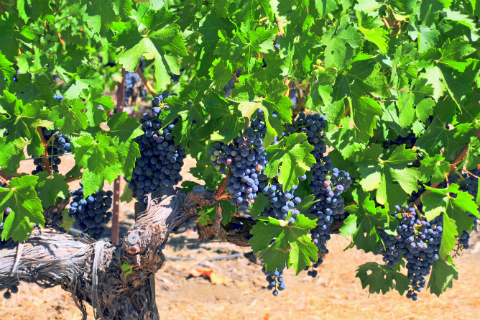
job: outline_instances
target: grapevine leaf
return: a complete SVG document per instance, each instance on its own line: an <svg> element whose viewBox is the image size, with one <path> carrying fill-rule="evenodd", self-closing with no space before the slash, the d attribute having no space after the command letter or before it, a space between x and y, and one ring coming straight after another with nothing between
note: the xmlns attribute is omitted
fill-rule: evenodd
<svg viewBox="0 0 480 320"><path fill-rule="evenodd" d="M16 92L15 93L19 100L22 100L24 104L30 103L36 100L43 100L48 105L54 105L53 93L49 86L50 82L46 76L36 76L33 80L29 74L22 74L17 76L17 82L13 84L12 88L12 92Z"/></svg>
<svg viewBox="0 0 480 320"><path fill-rule="evenodd" d="M118 35L114 37L114 45L125 48L118 55L118 60L128 72L135 72L142 55L149 60L154 59L155 75L156 82L154 86L155 90L160 90L170 83L169 71L175 74L179 74L179 68L178 59L174 56L186 56L187 54L178 25L172 23L179 18L164 7L160 10L156 11L149 11L141 22L149 29L146 35L139 33L136 22L131 20L125 24L125 29Z"/></svg>
<svg viewBox="0 0 480 320"><path fill-rule="evenodd" d="M269 200L268 199L263 193L259 193L255 199L255 201L252 206L251 206L249 211L253 218L257 219L265 209L265 207L269 204Z"/></svg>
<svg viewBox="0 0 480 320"><path fill-rule="evenodd" d="M55 122L56 126L60 129L62 133L67 134L71 134L87 128L88 124L88 116L85 112L85 106L83 102L79 99L72 100L63 100L61 105L54 107L50 113L50 120Z"/></svg>
<svg viewBox="0 0 480 320"><path fill-rule="evenodd" d="M281 170L277 180L283 185L283 191L291 189L292 185L298 185L299 182L298 177L303 176L308 169L309 171L311 167L315 162L315 158L310 153L314 147L307 142L307 137L305 133L298 134L293 134L281 140L281 142L266 149L268 161L264 173L269 177L276 177L278 170Z"/></svg>
<svg viewBox="0 0 480 320"><path fill-rule="evenodd" d="M388 33L385 29L379 28L367 29L363 27L359 27L358 29L363 33L367 40L373 43L378 47L381 52L385 54L387 51L388 44L387 44L389 39L388 37Z"/></svg>
<svg viewBox="0 0 480 320"><path fill-rule="evenodd" d="M435 118L424 134L416 141L416 146L424 150L429 154L439 154L440 150L444 149L443 155L448 162L453 162L455 158L463 147L469 142L471 136L473 136L476 129L472 124L461 124L457 126L452 130L447 129L444 124Z"/></svg>
<svg viewBox="0 0 480 320"><path fill-rule="evenodd" d="M37 183L38 176L24 176L20 178L15 178L11 180L7 188L0 188L0 212L2 212L7 208L11 208L11 212L4 222L2 237L2 241L11 238L17 242L26 240L33 229L34 224L44 227L44 218L42 212L42 204L35 191L35 187Z"/></svg>
<svg viewBox="0 0 480 320"><path fill-rule="evenodd" d="M356 277L360 279L362 284L362 288L369 287L369 293L380 293L385 294L391 290L397 290L401 296L407 291L410 284L410 280L407 276L388 267L374 262L369 262L358 267Z"/></svg>
<svg viewBox="0 0 480 320"><path fill-rule="evenodd" d="M453 279L458 280L458 273L457 268L452 264L454 263L447 264L447 262L441 259L435 261L427 287L430 288L430 292L435 295L440 296L441 293L445 292L447 288L452 288L453 284Z"/></svg>
<svg viewBox="0 0 480 320"><path fill-rule="evenodd" d="M371 59L369 60L356 61L352 64L352 68L338 77L333 87L332 98L331 103L325 106L322 110L327 115L327 120L335 124L339 123L345 112L345 100L349 100L351 108L353 112L353 121L359 138L364 141L367 141L369 137L373 135L373 131L376 126L376 118L383 115L382 107L373 99L364 95L369 94L378 97L389 97L390 95L386 79L380 71L381 66Z"/></svg>
<svg viewBox="0 0 480 320"><path fill-rule="evenodd" d="M39 177L37 186L36 190L38 197L42 202L43 208L47 209L54 205L55 205L57 197L64 198L65 200L69 193L69 188L68 184L65 180L64 176L58 173L54 173L51 178L47 172L41 172L36 175Z"/></svg>
<svg viewBox="0 0 480 320"><path fill-rule="evenodd" d="M77 68L77 73L72 77L71 77L69 82L70 88L65 92L64 97L71 100L79 98L83 90L93 87L103 87L103 82L101 81L99 73L93 67L86 65L82 65Z"/></svg>
<svg viewBox="0 0 480 320"><path fill-rule="evenodd" d="M416 160L415 150L405 149L405 145L400 146L395 149L388 159L381 159L382 148L378 145L374 145L369 149L365 150L362 157L358 163L359 171L363 179L359 182L365 191L371 191L377 189L377 202L384 205L391 214L394 210L394 203L403 203L404 199L406 195L418 190L418 181L421 176L417 168L411 168L405 167L411 162Z"/></svg>
<svg viewBox="0 0 480 320"><path fill-rule="evenodd" d="M202 207L198 214L199 214L200 217L196 220L199 223L203 226L207 225L209 221L210 222L215 221L215 215L216 217L215 209L215 205L209 205L211 206L206 206Z"/></svg>
<svg viewBox="0 0 480 320"><path fill-rule="evenodd" d="M384 209L376 208L374 200L370 200L370 195L360 190L354 194L354 199L360 205L352 205L345 208L345 211L350 213L350 216L354 216L356 218L350 218L344 226L339 230L345 234L353 234L351 246L356 245L357 249L361 249L367 252L374 252L378 247L377 243L380 239L377 230L378 226L382 228L386 225L388 225L388 215ZM355 232L351 232L355 229Z"/></svg>
<svg viewBox="0 0 480 320"><path fill-rule="evenodd" d="M0 34L1 52L7 59L13 61L14 57L18 55L18 49L21 42L19 41L23 40L23 36L27 36L28 38L33 37L27 25L20 26L17 30L17 22L19 18L17 14L3 14L0 18Z"/></svg>
<svg viewBox="0 0 480 320"><path fill-rule="evenodd" d="M329 28L322 37L321 44L325 46L325 68L334 68L345 69L349 64L354 55L355 49L361 47L362 43L362 39L356 28L348 23L348 16L346 15L334 23L338 24L338 28Z"/></svg>
<svg viewBox="0 0 480 320"><path fill-rule="evenodd" d="M1 51L0 54L0 92L2 92L12 83L13 77L14 76L16 72L14 68L12 67L14 63L12 63L6 59L5 55L1 54ZM1 80L5 79L5 81Z"/></svg>
<svg viewBox="0 0 480 320"><path fill-rule="evenodd" d="M434 184L442 182L445 178L445 174L450 170L450 165L444 158L441 154L437 154L433 157L429 157L421 160L421 165L419 170L422 175L420 180L425 181L429 181Z"/></svg>
<svg viewBox="0 0 480 320"><path fill-rule="evenodd" d="M252 246L252 250L259 255L264 263L267 270L273 271L277 268L283 271L285 264L292 265L297 274L304 269L307 264L310 265L310 259L317 261L317 248L311 241L307 234L309 230L315 227L315 220L311 220L300 214L294 223L290 224L270 218L264 221L258 221L252 229L250 233L254 236L248 241Z"/></svg>
<svg viewBox="0 0 480 320"><path fill-rule="evenodd" d="M114 103L111 97L104 95L104 91L99 88L93 88L92 90L88 90L84 89L81 96L85 97L85 106L89 124L94 127L99 125L107 120L106 110L114 110Z"/></svg>

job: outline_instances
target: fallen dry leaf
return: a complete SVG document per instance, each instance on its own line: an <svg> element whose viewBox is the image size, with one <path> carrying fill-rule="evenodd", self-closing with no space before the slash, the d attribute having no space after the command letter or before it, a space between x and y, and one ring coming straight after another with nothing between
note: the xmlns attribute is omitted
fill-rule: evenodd
<svg viewBox="0 0 480 320"><path fill-rule="evenodd" d="M210 279L211 283L214 284L221 284L228 285L229 283L229 279L224 275L217 271L213 270L209 268L202 268L196 267L198 268L195 268L190 271L190 275L194 277L198 277L202 276L206 278Z"/></svg>

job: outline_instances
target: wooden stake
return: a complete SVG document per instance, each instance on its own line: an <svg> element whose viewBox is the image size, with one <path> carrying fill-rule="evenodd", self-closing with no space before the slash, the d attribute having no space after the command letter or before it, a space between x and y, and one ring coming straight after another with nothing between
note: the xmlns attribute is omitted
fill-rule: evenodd
<svg viewBox="0 0 480 320"><path fill-rule="evenodd" d="M119 243L119 220L120 202L119 197L120 199L120 181L121 177L120 176L114 181L113 200L113 211L112 222L111 239L112 243L117 244ZM118 84L117 91L117 105L114 113L119 113L123 112L123 109L125 101L125 80L126 72L124 68L122 68L122 82Z"/></svg>

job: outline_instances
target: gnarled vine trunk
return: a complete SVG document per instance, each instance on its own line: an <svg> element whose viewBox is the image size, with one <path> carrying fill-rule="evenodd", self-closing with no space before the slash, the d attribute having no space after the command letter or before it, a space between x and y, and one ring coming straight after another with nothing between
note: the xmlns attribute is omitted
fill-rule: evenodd
<svg viewBox="0 0 480 320"><path fill-rule="evenodd" d="M4 290L21 281L35 283L44 288L61 285L64 290L71 292L75 301L86 317L85 303L92 305L97 319L159 319L155 298L153 276L162 266L165 260L162 250L166 243L168 235L197 214L197 207L214 203L214 192L206 190L197 186L191 193L178 193L160 202L152 201L146 211L142 212L119 246L108 242L95 240L87 236L75 238L54 228L35 229L26 242L19 244L10 241L0 249L0 290ZM122 269L122 265L132 266L129 274Z"/></svg>

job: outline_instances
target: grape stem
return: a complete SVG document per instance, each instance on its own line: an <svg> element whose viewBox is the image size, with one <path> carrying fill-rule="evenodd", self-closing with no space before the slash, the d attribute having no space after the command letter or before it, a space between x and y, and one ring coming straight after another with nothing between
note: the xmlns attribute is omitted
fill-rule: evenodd
<svg viewBox="0 0 480 320"><path fill-rule="evenodd" d="M457 164L461 162L468 152L469 147L469 143L467 143L463 148L458 155L450 165L450 169L447 175L447 176L452 174L452 173L455 169L457 165ZM416 200L414 203L416 204L414 205L419 205L421 202L421 197L423 194L427 194L431 192L429 190L425 190ZM476 132L474 136L478 139L480 136L480 127ZM436 183L429 186L432 188L436 188L439 184L440 183Z"/></svg>
<svg viewBox="0 0 480 320"><path fill-rule="evenodd" d="M119 243L119 218L120 204L119 200L120 186L120 175L114 180L113 201L112 220L111 239L112 243L117 244ZM126 73L125 68L122 68L122 82L118 84L117 93L117 105L114 113L119 113L123 112L125 101L125 85ZM138 67L137 71L141 72ZM150 206L150 200L149 203Z"/></svg>
<svg viewBox="0 0 480 320"><path fill-rule="evenodd" d="M6 12L6 8L4 6L3 2L0 0L0 7L4 10L2 11Z"/></svg>
<svg viewBox="0 0 480 320"><path fill-rule="evenodd" d="M227 186L228 182L230 176L232 176L232 172L229 172L229 173L225 178L219 187L215 196L216 200L217 200L221 197Z"/></svg>
<svg viewBox="0 0 480 320"><path fill-rule="evenodd" d="M72 177L64 179L64 181L68 183L73 182L79 180L81 180L82 176L78 176L80 177Z"/></svg>
<svg viewBox="0 0 480 320"><path fill-rule="evenodd" d="M277 17L276 22L279 30L279 34L278 32L277 36L282 35L282 36L285 35L285 32L283 27L279 19Z"/></svg>
<svg viewBox="0 0 480 320"><path fill-rule="evenodd" d="M70 17L72 17L72 15L68 15L56 21L55 24L58 23L58 22Z"/></svg>
<svg viewBox="0 0 480 320"><path fill-rule="evenodd" d="M37 127L37 132L38 132L41 139L43 148L44 148L44 152L43 155L46 156L48 155L48 151L47 150L48 144L44 136L43 131L41 127ZM44 157L46 158L42 158L42 164L43 170L49 172L47 173L52 174L52 171L51 171L48 157Z"/></svg>
<svg viewBox="0 0 480 320"><path fill-rule="evenodd" d="M138 75L139 75L142 80L142 81L146 87L155 99L157 96L157 95L155 91L152 86L146 78L143 73L138 66L136 71Z"/></svg>

